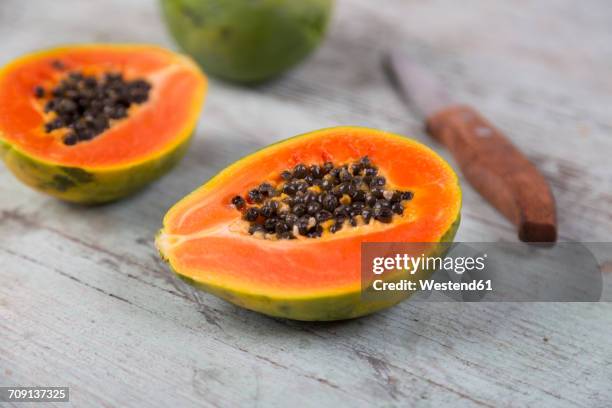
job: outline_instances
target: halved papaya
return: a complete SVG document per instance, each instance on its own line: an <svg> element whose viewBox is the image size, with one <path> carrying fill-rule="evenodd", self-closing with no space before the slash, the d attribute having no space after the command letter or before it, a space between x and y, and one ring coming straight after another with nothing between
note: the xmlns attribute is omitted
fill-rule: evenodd
<svg viewBox="0 0 612 408"><path fill-rule="evenodd" d="M239 160L173 206L164 217L163 228L157 235L156 246L173 270L184 280L233 303L268 315L299 320L336 320L362 316L393 305L409 296L407 292L364 303L361 296L360 250L362 242L413 242L436 243L452 241L460 220L461 193L456 175L448 164L431 149L411 139L372 129L353 127L340 127L317 131L285 140Z"/></svg>
<svg viewBox="0 0 612 408"><path fill-rule="evenodd" d="M137 190L166 172L183 156L203 104L207 83L206 79L192 59L152 45L125 45L95 44L56 48L38 52L18 58L0 70L0 152L8 168L27 185L65 200L82 203L102 203L117 199Z"/></svg>

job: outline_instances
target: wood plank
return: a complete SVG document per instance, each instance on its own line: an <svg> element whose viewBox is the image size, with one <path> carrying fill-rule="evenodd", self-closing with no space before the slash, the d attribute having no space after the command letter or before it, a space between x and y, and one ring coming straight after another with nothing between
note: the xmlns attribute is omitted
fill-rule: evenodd
<svg viewBox="0 0 612 408"><path fill-rule="evenodd" d="M134 406L256 406L304 405L404 406L410 403L422 406L609 406L612 402L612 329L609 304L491 304L405 303L383 313L346 323L307 324L267 318L238 308L197 291L175 279L158 257L152 243L164 213L173 203L234 160L269 143L316 128L345 124L372 126L408 134L440 150L422 131L420 119L400 102L379 69L381 52L392 44L402 44L441 77L457 99L476 105L540 166L558 198L561 238L609 242L612 229L612 171L609 164L612 93L612 42L608 31L612 12L606 0L593 0L587 8L570 0L520 1L520 6L482 0L421 2L398 0L340 0L329 39L312 58L277 82L246 89L214 81L194 142L185 160L170 174L135 197L104 207L86 208L63 204L23 187L2 167L0 173L0 384L70 385L73 405ZM142 0L93 2L66 0L49 5L43 1L3 0L0 4L0 65L29 50L64 42L85 41L140 41L172 46L154 2ZM515 241L515 230L464 183L463 221L458 238L463 241Z"/></svg>
<svg viewBox="0 0 612 408"><path fill-rule="evenodd" d="M264 374L275 384L283 384L284 392L274 398L290 398L287 380L311 389L327 401L369 403L402 401L419 392L433 404L464 400L472 404L494 406L496 396L512 392L533 403L552 397L566 403L585 404L594 391L605 388L611 374L602 369L610 362L611 326L584 340L594 320L605 326L602 305L585 305L579 315L566 313L575 305L558 304L529 307L522 305L460 305L408 303L373 317L350 322L329 324L303 324L265 318L195 292L176 281L172 282L146 271L133 276L139 268L120 257L113 257L78 240L62 240L59 232L44 228L29 229L27 223L11 220L9 226L19 239L0 239L0 249L9 266L2 272L5 283L3 313L12 322L22 319L29 324L9 339L24 345L23 349L6 348L2 353L17 373L22 365L38 368L51 365L62 371L64 380L78 391L95 378L111 391L128 378L135 387L123 396L137 400L139 392L170 392L159 402L166 405L178 397L170 389L216 404L208 393L200 397L188 391L193 384L186 377L205 375L203 387L220 381L214 391L224 397L235 385L232 370L281 370ZM557 388L559 383L584 380L588 373L588 384L581 383L582 390ZM254 397L246 390L225 403L244 403ZM89 389L91 396L114 406L121 400L108 400L103 388L98 395ZM204 373L195 374L187 368L203 366ZM508 378L512 381L488 383L491 378ZM349 360L356 371L340 369ZM536 370L526 381L521 375L527 370ZM63 262L67 254L72 254L70 267ZM222 378L208 378L209 370ZM12 325L5 325L8 333L16 330ZM49 381L55 373L40 376ZM173 372L171 380L163 374ZM23 245L34 240L38 245ZM602 370L592 372L600 363ZM546 315L545 324L538 320ZM525 349L513 347L521 343ZM27 267L27 274L18 272Z"/></svg>

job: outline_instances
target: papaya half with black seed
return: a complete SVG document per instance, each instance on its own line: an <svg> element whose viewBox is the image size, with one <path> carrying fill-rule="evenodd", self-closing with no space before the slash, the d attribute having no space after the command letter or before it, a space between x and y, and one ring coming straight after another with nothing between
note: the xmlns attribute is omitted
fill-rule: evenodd
<svg viewBox="0 0 612 408"><path fill-rule="evenodd" d="M340 127L317 131L285 140L261 150L234 163L173 206L164 217L163 226L156 239L156 245L161 255L183 280L237 305L272 316L301 320L338 320L366 315L391 306L410 296L411 292L399 292L364 302L360 264L361 244L367 242L402 242L429 243L427 253L439 256L453 239L460 220L461 194L457 176L448 164L431 149L411 139L377 130L354 127ZM419 276L427 276L428 271L422 270Z"/></svg>
<svg viewBox="0 0 612 408"><path fill-rule="evenodd" d="M0 153L7 166L17 178L33 188L67 201L90 204L109 202L130 194L166 173L184 154L203 105L207 84L207 80L195 63L189 58L155 46L145 45L91 44L56 48L38 52L19 58L0 69Z"/></svg>

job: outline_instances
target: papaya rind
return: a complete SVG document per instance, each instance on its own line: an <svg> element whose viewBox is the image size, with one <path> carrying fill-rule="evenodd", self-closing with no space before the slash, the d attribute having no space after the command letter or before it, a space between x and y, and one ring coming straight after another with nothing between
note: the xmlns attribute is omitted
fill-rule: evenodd
<svg viewBox="0 0 612 408"><path fill-rule="evenodd" d="M368 315L390 307L410 297L414 292L401 291L389 292L373 300L364 301L362 297L361 284L355 289L350 290L299 296L284 296L277 293L272 295L218 285L195 279L175 268L170 258L166 255L156 238L156 245L162 259L168 263L172 271L182 280L195 287L241 307L270 316L303 321L329 321L349 319ZM202 192L231 179L234 172L240 169L251 160L263 154L273 152L275 148L281 148L286 144L305 137L317 137L328 132L345 131L365 131L384 134L388 136L405 139L403 136L363 127L344 126L315 131L285 139L265 147L238 160L211 178L207 182L174 205L166 214L163 220L163 227L157 234L158 238L164 233L164 229L168 226L172 213L179 210L184 203L188 203ZM420 145L426 150L440 159L454 175L458 193L458 206L457 217L437 241L441 245L434 245L429 256L442 256L448 251L460 224L461 190L458 178L448 163L433 150L425 145ZM424 279L434 271L420 271Z"/></svg>
<svg viewBox="0 0 612 408"><path fill-rule="evenodd" d="M171 150L158 157L130 166L106 169L87 169L50 163L36 159L12 147L0 139L0 150L4 161L7 167L20 181L36 190L69 202L90 205L101 204L111 202L136 192L163 175L176 165L185 154L191 138L188 138Z"/></svg>
<svg viewBox="0 0 612 408"><path fill-rule="evenodd" d="M163 149L129 163L91 168L85 167L69 166L30 154L16 147L0 132L0 156L11 171L20 181L36 190L69 202L89 205L112 202L138 191L166 173L182 159L189 145L203 105L209 81L190 57L174 53L175 58L201 78L202 86L195 95L189 118L170 144ZM0 69L0 77L9 70L19 65L35 59L53 56L69 50L82 48L139 50L144 49L169 51L156 45L148 44L95 44L69 44L41 50L30 53L14 60Z"/></svg>
<svg viewBox="0 0 612 408"><path fill-rule="evenodd" d="M182 274L173 268L170 262L168 262L174 273L185 282L197 288L238 306L273 317L302 321L332 321L356 318L372 314L391 307L409 298L417 292L406 291L388 291L383 294L372 299L364 299L362 291L359 289L337 294L318 295L309 297L293 297L271 296L234 290L227 288L196 280L191 277ZM441 239L441 245L433 247L429 256L444 256L450 247L447 243L452 242L460 223L460 215ZM419 271L416 276L425 280L434 271Z"/></svg>

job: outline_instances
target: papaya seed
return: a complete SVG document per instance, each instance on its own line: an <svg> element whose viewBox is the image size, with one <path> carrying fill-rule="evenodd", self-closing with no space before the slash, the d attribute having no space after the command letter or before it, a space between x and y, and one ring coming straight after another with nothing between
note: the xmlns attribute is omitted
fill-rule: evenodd
<svg viewBox="0 0 612 408"><path fill-rule="evenodd" d="M316 220L320 223L321 223L328 220L332 218L333 216L330 211L324 210L322 210L316 214Z"/></svg>
<svg viewBox="0 0 612 408"><path fill-rule="evenodd" d="M314 164L312 165L311 165L309 170L312 177L316 179L320 179L324 174L323 169L318 165Z"/></svg>
<svg viewBox="0 0 612 408"><path fill-rule="evenodd" d="M305 165L303 164L299 164L295 166L293 174L294 176L294 178L301 179L306 177L308 173L308 171Z"/></svg>
<svg viewBox="0 0 612 408"><path fill-rule="evenodd" d="M246 205L246 201L240 196L238 195L234 197L233 197L231 201L232 204L236 209L241 210Z"/></svg>
<svg viewBox="0 0 612 408"><path fill-rule="evenodd" d="M366 176L371 178L372 177L376 176L378 171L377 170L375 167L369 167L365 169L364 174Z"/></svg>
<svg viewBox="0 0 612 408"><path fill-rule="evenodd" d="M337 222L331 226L330 229L329 229L331 233L335 233L341 229L343 225L341 222Z"/></svg>
<svg viewBox="0 0 612 408"><path fill-rule="evenodd" d="M414 192L389 189L385 176L379 175L377 167L365 156L354 162L337 166L330 162L326 162L321 165L299 163L291 169L282 170L279 185L266 181L247 192L248 204L239 194L232 199L232 204L239 210L245 210L244 219L250 223L249 233L273 240L294 239L298 236L309 238L318 238L326 232L335 233L346 226L368 225L374 219L383 223L392 223L394 215L403 215L406 201L413 199ZM249 202L251 206L247 208Z"/></svg>
<svg viewBox="0 0 612 408"><path fill-rule="evenodd" d="M334 167L334 164L331 162L328 161L324 163L322 169L325 174L329 173Z"/></svg>
<svg viewBox="0 0 612 408"><path fill-rule="evenodd" d="M147 101L152 87L150 83L143 79L137 79L130 81L126 81L121 73L109 72L100 77L84 74L78 70L66 73L57 85L49 90L39 85L34 88L34 93L37 98L41 99L48 95L51 97L45 103L43 109L45 113L52 113L53 117L43 125L46 133L63 128L68 130L64 137L64 144L71 146L81 141L91 140L102 133L110 127L110 121L122 119L128 116L128 109L133 105L141 104ZM63 63L59 69L55 62L51 64L58 70L64 70Z"/></svg>
<svg viewBox="0 0 612 408"><path fill-rule="evenodd" d="M325 210L330 211L334 211L334 210L338 205L338 200L334 195L330 194L325 194L324 198L322 200L322 205Z"/></svg>
<svg viewBox="0 0 612 408"><path fill-rule="evenodd" d="M308 214L313 215L317 214L321 209L321 204L316 201L312 201L307 204L307 210Z"/></svg>
<svg viewBox="0 0 612 408"><path fill-rule="evenodd" d="M372 188L377 187L382 187L386 184L386 180L385 178L380 176L375 176L377 177L373 177L370 183L370 185Z"/></svg>
<svg viewBox="0 0 612 408"><path fill-rule="evenodd" d="M382 207L377 210L377 209L374 210L376 219L384 223L390 223L392 220L393 213L391 209L387 207Z"/></svg>
<svg viewBox="0 0 612 408"><path fill-rule="evenodd" d="M400 215L403 213L404 209L403 205L401 203L397 202L393 204L391 208L394 213Z"/></svg>
<svg viewBox="0 0 612 408"><path fill-rule="evenodd" d="M45 91L43 87L41 86L35 86L34 89L34 94L36 98L43 98L45 95Z"/></svg>
<svg viewBox="0 0 612 408"><path fill-rule="evenodd" d="M253 189L248 192L248 197L251 202L257 203L261 203L263 199L261 192L257 189Z"/></svg>
<svg viewBox="0 0 612 408"><path fill-rule="evenodd" d="M256 221L259 215L259 210L255 207L251 207L246 211L245 215L245 219L248 221L252 221L250 222Z"/></svg>
<svg viewBox="0 0 612 408"><path fill-rule="evenodd" d="M408 201L413 199L414 195L414 193L410 191L407 191L402 193L402 200L408 200Z"/></svg>
<svg viewBox="0 0 612 408"><path fill-rule="evenodd" d="M281 178L286 181L289 181L293 177L291 172L287 170L281 172Z"/></svg>

